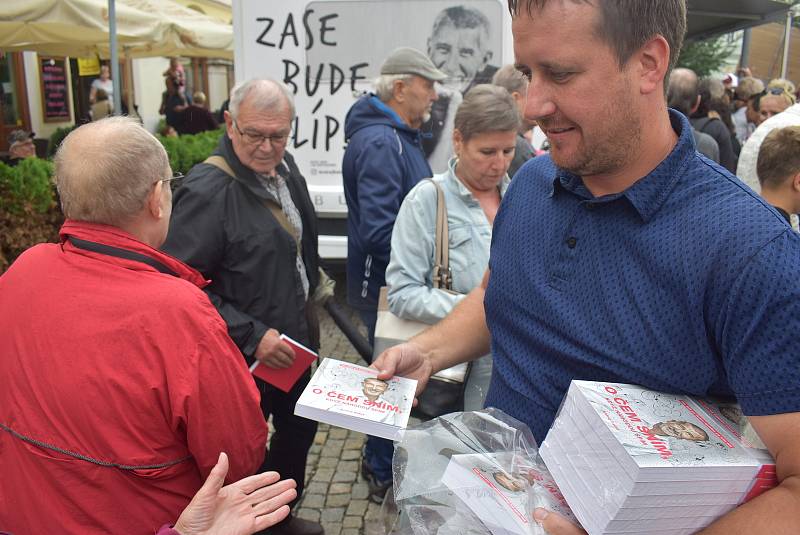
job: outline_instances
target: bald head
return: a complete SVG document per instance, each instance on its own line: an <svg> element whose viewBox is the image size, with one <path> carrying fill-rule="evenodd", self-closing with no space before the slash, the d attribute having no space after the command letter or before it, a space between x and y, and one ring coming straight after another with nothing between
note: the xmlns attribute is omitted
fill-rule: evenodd
<svg viewBox="0 0 800 535"><path fill-rule="evenodd" d="M295 115L295 108L292 93L285 84L269 79L252 79L237 85L231 90L229 104L229 112L234 120L238 117L240 108L245 101L255 110L270 112L278 112L288 108L291 121Z"/></svg>
<svg viewBox="0 0 800 535"><path fill-rule="evenodd" d="M67 218L116 226L122 226L136 217L143 210L154 183L170 176L171 172L166 152L158 140L136 121L126 117L111 117L86 124L74 130L64 139L55 156L55 179L64 213Z"/></svg>
<svg viewBox="0 0 800 535"><path fill-rule="evenodd" d="M693 112L697 105L698 97L698 78L695 72L690 69L684 68L676 68L670 74L667 91L667 96L668 106L679 111L688 117Z"/></svg>

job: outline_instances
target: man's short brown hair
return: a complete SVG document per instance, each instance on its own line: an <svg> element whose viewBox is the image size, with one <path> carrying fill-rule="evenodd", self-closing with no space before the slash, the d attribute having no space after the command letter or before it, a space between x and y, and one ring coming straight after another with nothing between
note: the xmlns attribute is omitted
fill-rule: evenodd
<svg viewBox="0 0 800 535"><path fill-rule="evenodd" d="M757 173L760 184L767 187L777 187L791 177L800 172L800 126L791 126L783 128L774 129L764 138L759 151L757 161Z"/></svg>
<svg viewBox="0 0 800 535"><path fill-rule="evenodd" d="M582 2L598 6L602 14L600 26L596 30L598 36L609 44L616 54L620 68L624 65L640 47L656 35L662 35L670 47L670 57L668 70L665 75L664 86L666 90L670 72L676 65L686 30L686 0L570 0L577 3ZM549 0L508 0L508 6L512 16L518 16L523 7L530 16L534 9L543 9Z"/></svg>

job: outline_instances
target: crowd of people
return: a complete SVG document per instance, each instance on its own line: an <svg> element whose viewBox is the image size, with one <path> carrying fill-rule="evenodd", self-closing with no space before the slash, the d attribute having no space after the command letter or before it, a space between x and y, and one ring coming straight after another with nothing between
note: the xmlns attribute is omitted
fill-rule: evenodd
<svg viewBox="0 0 800 535"><path fill-rule="evenodd" d="M402 46L385 58L372 92L357 99L345 118L346 147L342 168L348 215L347 295L374 342L379 291L386 285L390 310L401 318L433 324L413 339L377 355L373 363L383 381L396 374L418 379L418 395L435 372L472 360L463 408L496 407L529 426L537 441L543 441L572 378L628 383L659 391L735 398L775 458L781 484L714 522L707 533L789 532L798 524L796 479L800 476L800 396L794 320L800 316L800 236L789 223L800 208L800 110L787 80L762 82L751 76L704 79L675 66L686 28L686 0L577 2L510 0L517 65L487 70L487 56L470 58L469 70L447 55L448 29L462 25L481 35L483 22L469 13L448 10L437 22L428 53ZM257 361L276 370L292 365L294 354L283 334L316 351L321 344L317 309L333 295L333 283L320 265L315 211L302 172L287 148L296 111L291 90L275 80L250 80L234 86L224 118L225 132L212 156L194 167L175 189L166 153L156 138L130 118L110 117L79 127L67 136L56 155L56 183L66 219L59 244L39 244L22 255L0 279L0 373L7 387L0 389L0 529L13 532L180 533L254 533L320 535L321 524L297 517L291 509L303 495L307 457L318 425L294 414L294 405L311 377L308 370L287 393L251 376L247 367ZM392 482L393 442L368 436L361 467L373 500L380 501ZM443 171L432 171L422 136L442 98L436 84L452 83L444 145L451 147ZM189 103L178 61L165 72L165 111L174 118L202 104L202 94ZM436 215L440 198L447 212L449 270L436 270ZM535 517L551 535L583 532L555 513L537 509ZM547 135L550 153L535 157L526 135L534 124Z"/></svg>

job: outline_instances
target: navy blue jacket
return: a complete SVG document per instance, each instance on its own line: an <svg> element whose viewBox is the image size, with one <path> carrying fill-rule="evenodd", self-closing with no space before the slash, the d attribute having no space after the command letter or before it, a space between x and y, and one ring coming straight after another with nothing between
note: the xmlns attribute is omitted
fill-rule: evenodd
<svg viewBox="0 0 800 535"><path fill-rule="evenodd" d="M393 110L372 94L360 97L348 112L345 122L345 135L348 142L344 157L342 170L348 213L347 299L353 307L364 310L376 310L379 290L385 283L385 271L389 261L392 229L402 201L418 181L433 176L422 149L420 131L406 125Z"/></svg>

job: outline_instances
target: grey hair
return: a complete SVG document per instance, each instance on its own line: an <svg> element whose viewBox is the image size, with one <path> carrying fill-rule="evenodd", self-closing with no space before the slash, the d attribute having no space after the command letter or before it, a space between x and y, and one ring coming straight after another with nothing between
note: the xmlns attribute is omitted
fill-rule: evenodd
<svg viewBox="0 0 800 535"><path fill-rule="evenodd" d="M465 96L458 108L454 120L454 127L461 134L463 141L467 141L473 136L487 132L499 132L512 131L516 133L521 125L521 119L514 100L506 89L499 86L487 84L481 84L473 87Z"/></svg>
<svg viewBox="0 0 800 535"><path fill-rule="evenodd" d="M105 118L79 127L66 136L55 155L55 180L64 214L67 218L116 226L126 223L140 213L155 182L170 176L171 172L168 156L160 142L137 121L128 117L117 116Z"/></svg>
<svg viewBox="0 0 800 535"><path fill-rule="evenodd" d="M525 92L528 86L528 80L514 65L508 64L500 68L494 75L492 79L492 84L505 88L510 93L516 92L524 95Z"/></svg>
<svg viewBox="0 0 800 535"><path fill-rule="evenodd" d="M235 86L231 89L229 103L229 112L235 121L238 116L240 105L252 94L252 104L260 110L273 111L288 105L290 120L294 120L296 111L292 92L286 84L272 79L250 79Z"/></svg>
<svg viewBox="0 0 800 535"><path fill-rule="evenodd" d="M375 93L382 102L387 102L392 99L394 92L394 85L395 81L402 81L405 83L409 83L414 75L408 74L392 74L390 75L381 75L373 81Z"/></svg>
<svg viewBox="0 0 800 535"><path fill-rule="evenodd" d="M668 106L677 110L689 117L696 103L699 92L699 80L695 72L687 68L676 68L671 73L669 77L667 93L667 102Z"/></svg>
<svg viewBox="0 0 800 535"><path fill-rule="evenodd" d="M452 25L456 29L467 28L465 29L479 28L482 30L478 35L477 43L480 49L484 50L488 45L490 30L490 24L486 15L474 8L462 5L446 8L439 13L434 21L431 36L436 36L441 28Z"/></svg>

